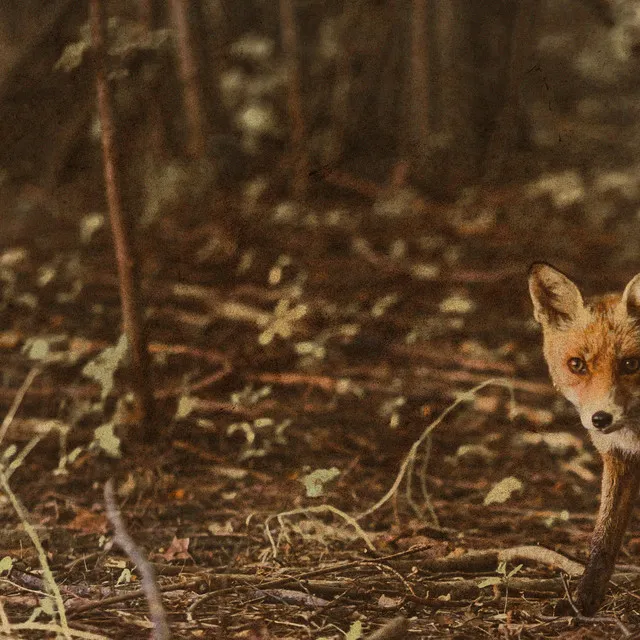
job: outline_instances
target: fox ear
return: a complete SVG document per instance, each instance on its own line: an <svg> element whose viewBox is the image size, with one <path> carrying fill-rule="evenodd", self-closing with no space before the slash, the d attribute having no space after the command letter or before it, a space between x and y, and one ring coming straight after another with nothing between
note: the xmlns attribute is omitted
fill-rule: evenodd
<svg viewBox="0 0 640 640"><path fill-rule="evenodd" d="M529 270L529 289L534 308L534 317L539 323L559 327L567 326L573 322L584 307L582 296L576 285L565 275L553 267L545 263L534 263ZM638 295L640 292L640 278L637 283ZM637 302L640 302L640 294Z"/></svg>
<svg viewBox="0 0 640 640"><path fill-rule="evenodd" d="M636 274L627 285L623 293L622 302L625 306L629 315L637 318L640 317L640 274Z"/></svg>

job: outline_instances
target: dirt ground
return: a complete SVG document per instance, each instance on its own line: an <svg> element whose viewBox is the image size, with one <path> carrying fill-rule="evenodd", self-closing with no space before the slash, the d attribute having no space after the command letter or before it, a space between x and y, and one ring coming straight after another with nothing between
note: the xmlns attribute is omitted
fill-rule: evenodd
<svg viewBox="0 0 640 640"><path fill-rule="evenodd" d="M584 562L598 501L600 462L573 413L548 382L526 288L526 268L535 259L547 259L573 275L590 292L621 288L634 273L633 237L618 231L589 229L571 206L559 212L548 197L530 198L521 186L478 192L471 207L423 206L421 211L388 216L354 193L319 185L306 205L265 199L248 208L239 194L217 195L203 215L166 214L142 232L144 286L163 443L144 450L124 442L120 460L89 446L96 428L112 419L125 382L119 379L100 405L100 386L81 372L89 360L118 341L120 316L112 250L106 226L82 237L83 223L70 217L2 250L0 269L4 288L0 342L4 384L0 394L6 413L33 365L40 366L4 439L3 470L42 544L73 629L114 638L149 638L148 606L140 590L140 571L112 541L103 500L103 482L114 475L125 525L154 566L173 638L366 638L396 615L408 619L406 638L618 638L640 633L639 588L632 575L640 565L640 531L637 519L631 523L607 602L595 620L554 616L554 606L575 581L573 561ZM0 556L11 558L0 577L2 604L10 623L25 622L40 605L39 622L47 622L46 579L28 529L10 500L3 499ZM60 430L69 426L68 460L60 473ZM512 490L486 500L493 487L507 478ZM529 546L544 547L562 556L532 552ZM31 630L22 637L42 637L43 631Z"/></svg>

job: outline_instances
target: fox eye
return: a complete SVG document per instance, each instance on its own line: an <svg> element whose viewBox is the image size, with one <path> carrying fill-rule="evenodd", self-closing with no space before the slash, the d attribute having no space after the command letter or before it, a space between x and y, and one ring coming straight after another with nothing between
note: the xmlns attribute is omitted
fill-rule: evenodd
<svg viewBox="0 0 640 640"><path fill-rule="evenodd" d="M582 375L587 373L587 367L586 362L581 358L577 357L573 357L568 360L567 365L571 372L575 374Z"/></svg>
<svg viewBox="0 0 640 640"><path fill-rule="evenodd" d="M631 358L626 358L621 361L621 372L624 374L632 374L636 373L640 371L640 358L633 357Z"/></svg>

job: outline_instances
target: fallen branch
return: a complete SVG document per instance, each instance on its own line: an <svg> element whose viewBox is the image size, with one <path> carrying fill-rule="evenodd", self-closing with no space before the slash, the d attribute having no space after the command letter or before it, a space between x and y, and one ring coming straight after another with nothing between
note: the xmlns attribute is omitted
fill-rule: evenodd
<svg viewBox="0 0 640 640"><path fill-rule="evenodd" d="M439 558L431 558L420 561L417 565L422 569L433 573L466 572L480 572L495 569L499 562L511 562L530 561L535 562L558 569L573 577L581 576L584 570L583 565L568 558L557 552L541 546L525 545L502 549L472 550L462 555Z"/></svg>

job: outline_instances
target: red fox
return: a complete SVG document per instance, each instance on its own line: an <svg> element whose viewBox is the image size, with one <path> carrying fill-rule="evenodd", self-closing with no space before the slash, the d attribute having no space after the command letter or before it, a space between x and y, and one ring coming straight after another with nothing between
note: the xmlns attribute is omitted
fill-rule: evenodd
<svg viewBox="0 0 640 640"><path fill-rule="evenodd" d="M529 288L534 308L534 317L541 324L543 333L543 350L553 384L577 409L582 423L603 459L603 470L600 506L592 538L589 559L574 596L575 604L584 615L592 615L602 602L640 485L640 273L627 284L622 294L609 294L584 300L576 285L560 271L545 263L534 263L529 271Z"/></svg>

